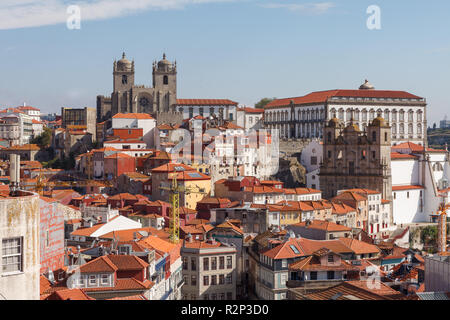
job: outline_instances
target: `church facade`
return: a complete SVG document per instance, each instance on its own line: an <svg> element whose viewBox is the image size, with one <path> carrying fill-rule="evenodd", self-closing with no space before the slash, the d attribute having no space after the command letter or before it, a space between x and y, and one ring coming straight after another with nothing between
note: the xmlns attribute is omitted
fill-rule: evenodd
<svg viewBox="0 0 450 320"><path fill-rule="evenodd" d="M166 59L165 53L162 60L153 63L153 70L152 74L153 82L153 87L149 87L135 84L135 66L134 62L127 59L124 52L122 58L118 61L114 61L113 70L113 91L110 97L101 96L97 96L97 123L109 120L117 113L147 113L155 116L159 112L164 112L175 111L177 92L177 69L176 62L173 63Z"/></svg>

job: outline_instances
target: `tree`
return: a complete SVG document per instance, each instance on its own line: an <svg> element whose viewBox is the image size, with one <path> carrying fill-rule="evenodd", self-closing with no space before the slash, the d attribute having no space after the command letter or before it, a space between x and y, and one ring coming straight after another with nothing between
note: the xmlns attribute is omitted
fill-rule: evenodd
<svg viewBox="0 0 450 320"><path fill-rule="evenodd" d="M31 142L32 144L36 144L42 149L46 148L50 145L52 137L52 131L50 128L44 127L44 131L38 136L32 139Z"/></svg>
<svg viewBox="0 0 450 320"><path fill-rule="evenodd" d="M255 104L255 108L262 108L266 105L277 98L273 97L274 98L269 98L265 97L267 98L262 98L260 101Z"/></svg>

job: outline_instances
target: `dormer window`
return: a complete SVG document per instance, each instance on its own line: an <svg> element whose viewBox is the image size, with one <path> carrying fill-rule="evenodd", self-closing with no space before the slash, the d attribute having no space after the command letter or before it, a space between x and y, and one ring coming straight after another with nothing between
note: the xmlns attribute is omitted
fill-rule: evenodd
<svg viewBox="0 0 450 320"><path fill-rule="evenodd" d="M328 261L329 263L333 263L334 261L334 255L330 254L328 256Z"/></svg>

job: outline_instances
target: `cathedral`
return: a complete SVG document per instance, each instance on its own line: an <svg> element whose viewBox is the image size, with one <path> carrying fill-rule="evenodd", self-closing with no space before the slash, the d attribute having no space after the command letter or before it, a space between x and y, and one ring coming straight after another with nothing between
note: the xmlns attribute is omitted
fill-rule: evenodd
<svg viewBox="0 0 450 320"><path fill-rule="evenodd" d="M127 59L124 52L120 61L114 61L113 68L113 91L110 97L101 96L97 96L97 123L109 120L117 113L146 113L154 116L159 112L174 111L177 99L177 69L176 62L172 63L166 59L165 53L162 60L153 63L153 88L135 84L135 66L134 62Z"/></svg>

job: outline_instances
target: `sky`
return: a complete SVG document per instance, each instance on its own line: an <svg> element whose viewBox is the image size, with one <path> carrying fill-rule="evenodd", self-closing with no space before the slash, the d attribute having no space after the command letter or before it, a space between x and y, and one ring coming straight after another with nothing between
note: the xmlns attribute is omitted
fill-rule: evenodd
<svg viewBox="0 0 450 320"><path fill-rule="evenodd" d="M60 113L61 107L96 107L96 95L111 95L113 61L126 52L128 58L135 60L136 84L152 86L151 67L153 60L160 60L165 51L169 60L176 60L178 68L178 98L226 98L251 106L264 97L288 97L301 96L313 91L336 89L356 89L367 79L378 89L407 91L427 99L428 107L427 117L429 126L450 114L450 0L421 1L415 0L341 0L302 1L292 0L125 0L0 0L0 107L11 107L26 104L40 108L45 113ZM372 4L380 8L380 29L369 29L366 22L373 14L366 11ZM77 5L81 14L80 29L69 29L67 23L74 11L67 12L69 5Z"/></svg>

